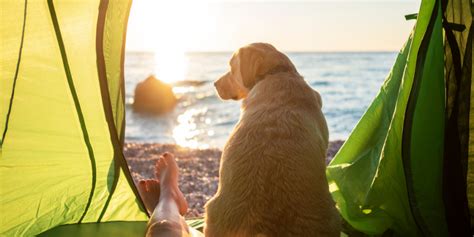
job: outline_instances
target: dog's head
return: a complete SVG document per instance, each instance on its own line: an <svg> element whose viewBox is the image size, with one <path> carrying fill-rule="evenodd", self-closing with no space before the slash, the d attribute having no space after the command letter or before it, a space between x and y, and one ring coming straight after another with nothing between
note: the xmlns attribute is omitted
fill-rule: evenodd
<svg viewBox="0 0 474 237"><path fill-rule="evenodd" d="M297 73L296 69L288 57L269 44L263 43L254 43L243 47L234 53L229 63L230 67L230 71L217 80L214 84L220 97L225 100L229 99L238 100L246 97L248 93L254 86L257 82L261 80L267 75L283 72L288 72Z"/></svg>

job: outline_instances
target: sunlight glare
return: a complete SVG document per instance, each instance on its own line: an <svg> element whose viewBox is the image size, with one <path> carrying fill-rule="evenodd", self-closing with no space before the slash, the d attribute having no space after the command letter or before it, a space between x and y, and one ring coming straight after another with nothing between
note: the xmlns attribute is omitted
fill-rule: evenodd
<svg viewBox="0 0 474 237"><path fill-rule="evenodd" d="M147 8L144 14L148 14L148 20L145 27L150 31L144 36L155 42L153 49L155 56L155 65L154 74L162 81L169 83L187 79L186 75L188 68L188 60L186 53L193 43L193 36L197 34L196 30L198 25L209 24L213 21L213 17L210 16L208 6L202 2L184 1L165 1L145 0L144 2L140 2L138 8Z"/></svg>
<svg viewBox="0 0 474 237"><path fill-rule="evenodd" d="M197 138L200 132L197 130L196 117L200 114L206 114L207 108L201 109L190 109L178 116L178 124L173 130L173 137L175 140L177 145L179 145L183 147L203 149L210 148L207 144L200 143Z"/></svg>
<svg viewBox="0 0 474 237"><path fill-rule="evenodd" d="M158 79L167 83L170 83L178 81L185 80L186 72L187 72L188 60L185 55L184 49L177 45L170 44L168 48L157 48L155 52L155 69L154 73Z"/></svg>

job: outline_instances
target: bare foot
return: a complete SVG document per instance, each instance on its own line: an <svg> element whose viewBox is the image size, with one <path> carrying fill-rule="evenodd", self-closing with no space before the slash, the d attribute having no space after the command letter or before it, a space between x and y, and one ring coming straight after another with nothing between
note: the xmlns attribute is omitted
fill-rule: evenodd
<svg viewBox="0 0 474 237"><path fill-rule="evenodd" d="M180 190L178 186L178 175L179 177L178 167L173 155L171 153L165 152L156 163L155 171L155 175L160 181L160 187L162 192L170 192L170 193L177 204L181 215L185 215L188 209L188 205L183 194Z"/></svg>
<svg viewBox="0 0 474 237"><path fill-rule="evenodd" d="M150 215L152 214L155 208L159 201L160 191L160 184L159 180L155 179L147 179L145 180L140 180L138 184L138 190L142 199L144 203L145 207Z"/></svg>

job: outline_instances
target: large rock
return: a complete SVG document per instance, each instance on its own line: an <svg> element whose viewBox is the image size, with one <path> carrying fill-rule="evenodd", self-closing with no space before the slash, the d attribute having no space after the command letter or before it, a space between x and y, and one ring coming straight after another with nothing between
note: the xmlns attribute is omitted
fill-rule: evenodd
<svg viewBox="0 0 474 237"><path fill-rule="evenodd" d="M162 82L153 76L149 76L147 79L137 84L135 91L134 99L133 108L135 112L157 115L169 112L169 111L173 110L177 103L177 99L172 90L171 86L167 84Z"/></svg>

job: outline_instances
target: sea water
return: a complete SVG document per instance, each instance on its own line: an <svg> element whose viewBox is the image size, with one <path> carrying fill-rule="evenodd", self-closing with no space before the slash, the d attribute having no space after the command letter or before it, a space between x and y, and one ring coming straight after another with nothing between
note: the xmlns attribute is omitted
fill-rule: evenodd
<svg viewBox="0 0 474 237"><path fill-rule="evenodd" d="M177 107L170 113L160 116L146 116L133 112L132 107L134 90L137 83L156 71L156 65L155 54L148 52L127 52L125 64L126 112L126 142L161 143L171 143L186 147L197 148L222 148L240 115L240 101L223 101L219 99L212 83L228 70L228 61L232 54L231 52L221 53L189 53L185 54L186 62L185 82L170 82L176 95L180 99ZM330 135L330 140L345 140L379 91L395 60L397 52L310 52L306 53L287 53L299 72L311 87L321 94L323 102L323 111L328 124Z"/></svg>

